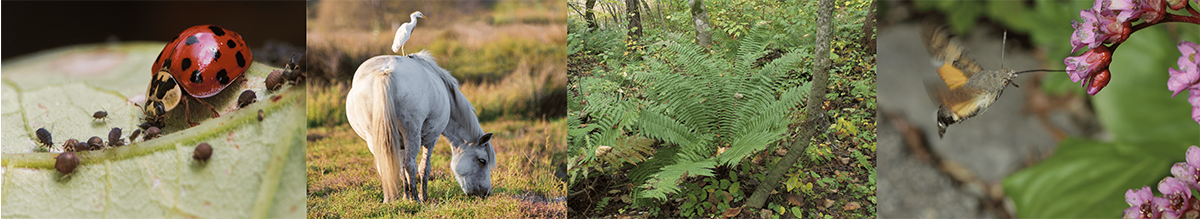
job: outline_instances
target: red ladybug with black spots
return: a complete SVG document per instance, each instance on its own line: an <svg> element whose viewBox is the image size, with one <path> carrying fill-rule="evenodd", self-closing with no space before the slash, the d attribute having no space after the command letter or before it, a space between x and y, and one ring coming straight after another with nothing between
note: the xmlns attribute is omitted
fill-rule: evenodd
<svg viewBox="0 0 1200 219"><path fill-rule="evenodd" d="M209 108L215 116L220 117L212 106L199 99L213 96L219 93L232 82L242 76L252 62L252 54L239 33L213 25L197 25L187 29L166 45L157 58L152 68L152 80L147 91L147 100L143 108L149 123L161 126L167 112L173 109L182 102L186 111L187 104L183 97L191 97ZM187 117L189 124L194 125Z"/></svg>

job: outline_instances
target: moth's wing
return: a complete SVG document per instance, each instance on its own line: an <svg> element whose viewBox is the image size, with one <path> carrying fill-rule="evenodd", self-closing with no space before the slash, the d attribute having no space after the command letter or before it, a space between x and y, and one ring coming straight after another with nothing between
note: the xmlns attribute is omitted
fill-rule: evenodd
<svg viewBox="0 0 1200 219"><path fill-rule="evenodd" d="M983 91L971 86L962 86L952 89L947 86L937 82L926 81L926 88L932 100L940 105L940 107L950 111L962 118L971 117L973 113L978 110L980 106L977 100Z"/></svg>
<svg viewBox="0 0 1200 219"><path fill-rule="evenodd" d="M933 65L938 68L937 73L950 89L957 89L967 82L968 79L983 69L981 67L969 53L963 43L958 38L954 37L947 27L937 20L933 19L928 19L924 24L922 38L931 57Z"/></svg>

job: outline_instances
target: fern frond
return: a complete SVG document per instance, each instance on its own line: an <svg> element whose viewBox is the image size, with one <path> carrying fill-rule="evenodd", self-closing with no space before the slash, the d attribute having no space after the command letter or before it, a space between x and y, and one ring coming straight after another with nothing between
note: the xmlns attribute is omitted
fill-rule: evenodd
<svg viewBox="0 0 1200 219"><path fill-rule="evenodd" d="M659 199L660 200L665 200L667 194L675 193L679 191L678 184L686 176L713 176L713 168L717 165L715 161L707 159L690 161L678 159L676 163L662 168L661 171L651 177L641 188L647 189L642 193L642 197Z"/></svg>

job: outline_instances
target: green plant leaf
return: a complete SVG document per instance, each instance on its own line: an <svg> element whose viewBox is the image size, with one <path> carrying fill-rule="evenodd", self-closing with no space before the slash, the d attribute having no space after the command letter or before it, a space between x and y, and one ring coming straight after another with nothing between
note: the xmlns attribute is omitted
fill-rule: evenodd
<svg viewBox="0 0 1200 219"><path fill-rule="evenodd" d="M3 216L144 218L171 216L178 217L235 218L302 217L305 213L305 137L304 86L291 86L268 94L263 83L265 75L276 68L259 63L252 64L242 80L237 80L217 96L203 99L222 113L221 117L208 119L207 108L192 107L192 116L200 125L187 129L182 115L169 117L162 137L148 141L138 141L126 146L78 153L83 162L68 178L54 169L54 157L59 153L40 150L33 142L34 130L43 127L51 131L54 143L60 144L68 138L85 139L91 136L105 136L112 127L123 128L125 138L140 122L141 110L127 99L144 93L150 79L149 67L164 44L145 42L72 46L45 51L5 62L2 88L4 107L3 154ZM190 157L195 145L201 142L209 143L215 150L207 164L199 164ZM235 101L240 92L248 89L257 92L258 102L238 110ZM105 120L93 120L90 113L103 109L110 114ZM257 120L260 108L264 113L263 121ZM180 114L183 110L178 108L170 113Z"/></svg>
<svg viewBox="0 0 1200 219"><path fill-rule="evenodd" d="M1116 143L1104 143L1071 138L1062 142L1054 156L1036 165L1009 176L1003 182L1004 189L1017 205L1019 216L1027 218L1053 218L1060 217L1087 218L1120 217L1122 209L1129 207L1124 201L1124 194L1127 189L1135 189L1144 186L1151 186L1169 174L1169 167L1175 160L1182 161L1184 148L1178 150L1180 156L1172 157L1162 157L1141 149L1144 145L1131 145Z"/></svg>

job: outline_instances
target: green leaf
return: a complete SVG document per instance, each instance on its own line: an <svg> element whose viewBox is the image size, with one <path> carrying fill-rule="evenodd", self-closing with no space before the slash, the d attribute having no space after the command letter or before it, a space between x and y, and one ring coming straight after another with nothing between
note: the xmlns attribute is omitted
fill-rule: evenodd
<svg viewBox="0 0 1200 219"><path fill-rule="evenodd" d="M84 139L93 136L105 136L112 127L123 128L123 138L140 123L141 110L126 99L145 92L150 80L150 66L165 43L124 43L71 46L4 61L3 94L4 110L2 147L4 216L144 218L169 217L238 218L303 217L305 207L305 119L303 86L293 86L268 94L263 87L264 76L276 68L254 62L244 76L219 95L203 99L222 113L221 117L208 119L208 109L192 106L192 116L200 125L188 128L181 115L171 117L161 138L120 147L78 153L84 162L67 178L53 168L55 152L42 152L33 142L34 130L43 127L51 131L56 147L69 138ZM191 157L195 145L205 141L214 147L213 155L206 164L198 164ZM242 109L236 109L236 96L246 89L255 90L259 101ZM104 109L109 115L105 120L93 120L90 113ZM264 121L257 120L259 109L264 111ZM184 109L178 108L170 113L180 114Z"/></svg>
<svg viewBox="0 0 1200 219"><path fill-rule="evenodd" d="M1020 210L1017 216L1034 218L1055 217L1118 217L1127 205L1124 201L1124 191L1151 186L1169 174L1170 164L1183 160L1188 145L1195 145L1200 133L1196 122L1191 120L1191 107L1184 98L1171 98L1171 92L1166 89L1167 69L1173 66L1179 55L1174 42L1161 27L1152 27L1136 32L1116 51L1111 65L1112 79L1106 88L1092 98L1099 120L1115 137L1114 142L1099 142L1072 138L1061 142L1054 156L1037 165L1007 177L1004 181L1005 190Z"/></svg>
<svg viewBox="0 0 1200 219"><path fill-rule="evenodd" d="M1152 147L1166 146L1173 148L1181 144L1193 145L1200 137L1200 128L1195 121L1191 120L1191 107L1184 96L1171 98L1172 93L1165 87L1168 76L1167 69L1174 66L1180 54L1176 47L1177 42L1168 37L1163 27L1157 26L1135 32L1115 53L1110 68L1112 74L1110 84L1093 97L1093 102L1096 108L1097 115L1101 122L1114 136L1117 141L1146 143ZM1182 150L1168 152L1179 154Z"/></svg>
<svg viewBox="0 0 1200 219"><path fill-rule="evenodd" d="M1122 209L1129 207L1124 201L1125 190L1151 186L1169 174L1170 165L1177 161L1182 161L1185 148L1177 148L1179 156L1169 157L1160 156L1140 149L1148 145L1132 145L1116 143L1106 143L1070 138L1062 142L1054 156L1036 165L1009 176L1003 182L1004 189L1017 205L1019 217L1028 218L1107 218L1120 217Z"/></svg>

